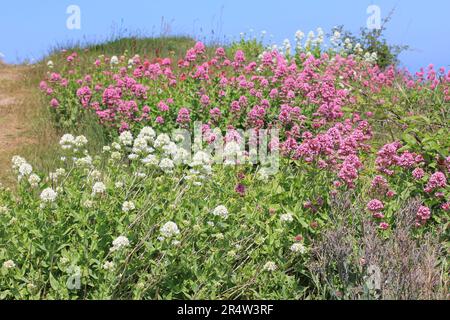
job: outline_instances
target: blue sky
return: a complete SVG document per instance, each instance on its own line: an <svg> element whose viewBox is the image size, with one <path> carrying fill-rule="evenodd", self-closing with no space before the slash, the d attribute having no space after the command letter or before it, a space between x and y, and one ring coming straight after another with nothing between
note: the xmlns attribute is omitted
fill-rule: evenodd
<svg viewBox="0 0 450 320"><path fill-rule="evenodd" d="M401 59L405 66L414 71L433 62L437 66L450 67L450 1L446 0L280 0L190 0L129 0L125 1L107 0L26 0L4 0L1 5L0 18L0 52L4 55L7 62L17 62L26 59L39 58L46 54L52 46L69 42L73 40L99 40L111 35L112 31L120 26L152 35L160 35L162 17L169 26L171 34L185 34L194 35L198 38L210 39L213 29L215 34L228 39L237 38L241 32L249 32L252 28L257 35L263 30L273 35L273 42L280 43L286 38L293 38L294 32L300 29L306 32L321 27L326 31L337 25L344 24L349 30L356 31L366 24L368 16L366 12L368 6L372 4L380 6L383 18L395 7L396 11L386 35L392 43L409 44L413 50L402 55ZM66 21L69 16L66 12L67 7L72 4L81 7L81 30L67 30Z"/></svg>

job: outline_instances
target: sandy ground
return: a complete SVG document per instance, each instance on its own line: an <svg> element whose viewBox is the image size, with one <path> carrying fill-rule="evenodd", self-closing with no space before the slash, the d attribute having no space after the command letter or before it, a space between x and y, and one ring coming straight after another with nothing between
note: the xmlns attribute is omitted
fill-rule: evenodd
<svg viewBox="0 0 450 320"><path fill-rule="evenodd" d="M24 84L24 77L29 67L19 66L12 66L6 65L0 62L0 183L10 169L10 161L15 152L28 143L32 143L32 139L26 135L27 131L27 126L24 115L28 111L26 110L30 97L30 89Z"/></svg>

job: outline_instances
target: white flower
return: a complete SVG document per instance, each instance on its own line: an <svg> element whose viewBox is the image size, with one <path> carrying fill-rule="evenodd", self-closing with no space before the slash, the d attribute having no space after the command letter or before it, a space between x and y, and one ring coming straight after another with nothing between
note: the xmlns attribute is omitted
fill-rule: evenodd
<svg viewBox="0 0 450 320"><path fill-rule="evenodd" d="M14 170L18 170L20 167L22 165L28 162L23 158L19 156L14 156L12 159L12 167Z"/></svg>
<svg viewBox="0 0 450 320"><path fill-rule="evenodd" d="M294 219L293 218L292 214L288 213L286 214L284 214L280 216L280 220L283 222L293 222Z"/></svg>
<svg viewBox="0 0 450 320"><path fill-rule="evenodd" d="M136 177L141 178L143 179L147 177L147 174L144 172L136 172L135 175Z"/></svg>
<svg viewBox="0 0 450 320"><path fill-rule="evenodd" d="M179 234L180 232L178 227L177 224L171 221L169 222L168 222L163 226L161 227L160 231L163 237L168 238Z"/></svg>
<svg viewBox="0 0 450 320"><path fill-rule="evenodd" d="M120 144L116 142L115 142L111 144L111 147L116 150L119 151L122 149L122 148Z"/></svg>
<svg viewBox="0 0 450 320"><path fill-rule="evenodd" d="M78 159L75 160L75 164L78 166L83 167L89 167L93 164L92 163L93 160L91 156L88 156Z"/></svg>
<svg viewBox="0 0 450 320"><path fill-rule="evenodd" d="M109 146L104 146L103 148L103 152L106 153L111 151L111 147Z"/></svg>
<svg viewBox="0 0 450 320"><path fill-rule="evenodd" d="M134 139L132 133L129 131L125 131L120 134L119 139L120 143L125 146L131 146L133 145L133 141Z"/></svg>
<svg viewBox="0 0 450 320"><path fill-rule="evenodd" d="M94 196L98 194L104 194L106 190L106 188L105 184L101 182L98 182L94 184L92 190L92 195L94 195Z"/></svg>
<svg viewBox="0 0 450 320"><path fill-rule="evenodd" d="M64 168L60 168L58 169L57 169L55 173L58 175L56 176L60 176L65 175L66 171Z"/></svg>
<svg viewBox="0 0 450 320"><path fill-rule="evenodd" d="M154 143L154 145L156 148L160 148L170 143L171 142L170 137L166 134L160 134L157 138Z"/></svg>
<svg viewBox="0 0 450 320"><path fill-rule="evenodd" d="M28 181L33 188L37 187L39 184L41 180L39 176L35 174L33 174L29 176Z"/></svg>
<svg viewBox="0 0 450 320"><path fill-rule="evenodd" d="M274 262L270 261L266 263L263 268L265 271L272 272L276 271L278 267L277 266Z"/></svg>
<svg viewBox="0 0 450 320"><path fill-rule="evenodd" d="M94 202L90 200L86 200L83 204L83 207L89 209L90 209L94 206Z"/></svg>
<svg viewBox="0 0 450 320"><path fill-rule="evenodd" d="M146 152L149 148L148 147L148 143L146 138L141 136L139 136L135 139L133 147L133 152L138 153Z"/></svg>
<svg viewBox="0 0 450 320"><path fill-rule="evenodd" d="M27 163L22 163L24 164L21 164L18 171L19 171L20 177L21 178L25 176L27 176L31 174L33 170L32 166L31 165Z"/></svg>
<svg viewBox="0 0 450 320"><path fill-rule="evenodd" d="M145 127L140 131L139 136L145 138L148 142L152 142L156 135L155 131L150 127Z"/></svg>
<svg viewBox="0 0 450 320"><path fill-rule="evenodd" d="M116 152L112 152L111 155L111 159L114 160L120 160L122 156L120 152L114 151Z"/></svg>
<svg viewBox="0 0 450 320"><path fill-rule="evenodd" d="M124 187L124 183L120 181L115 183L115 187L118 189L120 189Z"/></svg>
<svg viewBox="0 0 450 320"><path fill-rule="evenodd" d="M102 175L100 171L96 170L94 170L90 173L90 177L95 181L96 181L100 180Z"/></svg>
<svg viewBox="0 0 450 320"><path fill-rule="evenodd" d="M338 47L339 45L340 40L341 36L341 33L337 30L335 30L332 37L331 37L330 41L334 47Z"/></svg>
<svg viewBox="0 0 450 320"><path fill-rule="evenodd" d="M135 160L139 158L139 155L132 153L134 154L129 154L128 157L129 160Z"/></svg>
<svg viewBox="0 0 450 320"><path fill-rule="evenodd" d="M267 182L269 179L269 169L263 167L263 168L260 169L257 174L257 179L261 181Z"/></svg>
<svg viewBox="0 0 450 320"><path fill-rule="evenodd" d="M9 211L8 207L4 206L0 206L0 214L5 214L9 212Z"/></svg>
<svg viewBox="0 0 450 320"><path fill-rule="evenodd" d="M73 135L69 134L64 134L60 140L60 144L62 148L62 149L67 150L72 148L75 141L75 137Z"/></svg>
<svg viewBox="0 0 450 320"><path fill-rule="evenodd" d="M124 236L119 236L119 237L115 239L112 243L112 248L110 248L111 253L112 252L117 251L129 246L130 244L130 242L128 238Z"/></svg>
<svg viewBox="0 0 450 320"><path fill-rule="evenodd" d="M16 267L16 264L13 262L15 261L9 260L7 262L6 260L3 264L3 267L7 269L11 269Z"/></svg>
<svg viewBox="0 0 450 320"><path fill-rule="evenodd" d="M167 158L163 158L165 159L162 159L159 165L160 168L165 172L171 172L173 170L174 166L174 165L173 161Z"/></svg>
<svg viewBox="0 0 450 320"><path fill-rule="evenodd" d="M113 271L115 267L115 266L114 262L113 262L108 261L103 264L103 269L109 271Z"/></svg>
<svg viewBox="0 0 450 320"><path fill-rule="evenodd" d="M122 211L126 213L134 210L135 208L135 204L132 202L130 202L126 201L128 202L124 202L122 206Z"/></svg>
<svg viewBox="0 0 450 320"><path fill-rule="evenodd" d="M221 205L217 207L216 207L213 212L213 215L221 217L225 219L227 218L229 213L227 208L225 206Z"/></svg>
<svg viewBox="0 0 450 320"><path fill-rule="evenodd" d="M305 36L305 33L303 31L299 30L295 33L295 36L297 42L298 42L302 41Z"/></svg>
<svg viewBox="0 0 450 320"><path fill-rule="evenodd" d="M74 141L74 145L79 148L80 148L86 145L88 142L87 138L85 136L81 135L81 136L76 137Z"/></svg>
<svg viewBox="0 0 450 320"><path fill-rule="evenodd" d="M56 199L58 194L52 188L48 188L44 190L43 190L40 196L40 200L41 199L43 203L50 203L55 202Z"/></svg>
<svg viewBox="0 0 450 320"><path fill-rule="evenodd" d="M234 141L231 141L225 145L223 152L223 155L225 160L224 164L227 165L231 165L242 164L244 161L243 156L244 158L244 154L240 144Z"/></svg>
<svg viewBox="0 0 450 320"><path fill-rule="evenodd" d="M67 265L70 261L67 257L61 257L59 260L59 262L63 265Z"/></svg>
<svg viewBox="0 0 450 320"><path fill-rule="evenodd" d="M193 157L192 162L190 165L192 167L202 166L207 165L211 163L210 155L202 151L198 151Z"/></svg>
<svg viewBox="0 0 450 320"><path fill-rule="evenodd" d="M306 251L306 247L301 243L294 243L290 248L290 249L293 253L297 253L304 254Z"/></svg>
<svg viewBox="0 0 450 320"><path fill-rule="evenodd" d="M53 61L51 60L50 59L47 63L48 68L53 69L54 65Z"/></svg>
<svg viewBox="0 0 450 320"><path fill-rule="evenodd" d="M119 58L116 56L112 56L110 60L110 64L112 65L116 65L119 64Z"/></svg>
<svg viewBox="0 0 450 320"><path fill-rule="evenodd" d="M146 166L157 166L159 164L159 160L158 159L155 155L149 155L141 161Z"/></svg>
<svg viewBox="0 0 450 320"><path fill-rule="evenodd" d="M191 155L190 156L190 152L185 149L181 147L179 148L177 148L176 152L172 155L173 157L174 162L178 164L182 164L180 163L186 164L188 163Z"/></svg>

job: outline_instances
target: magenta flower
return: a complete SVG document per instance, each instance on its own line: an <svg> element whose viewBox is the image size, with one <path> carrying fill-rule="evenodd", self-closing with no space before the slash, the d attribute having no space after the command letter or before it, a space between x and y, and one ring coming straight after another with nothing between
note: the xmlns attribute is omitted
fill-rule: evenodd
<svg viewBox="0 0 450 320"><path fill-rule="evenodd" d="M245 196L246 192L246 187L242 184L240 183L236 186L235 191L236 192L241 196Z"/></svg>
<svg viewBox="0 0 450 320"><path fill-rule="evenodd" d="M417 180L418 180L422 179L425 175L425 173L423 169L421 168L416 168L412 173L413 177Z"/></svg>
<svg viewBox="0 0 450 320"><path fill-rule="evenodd" d="M367 209L372 212L378 212L384 209L384 205L380 200L374 199L367 204Z"/></svg>
<svg viewBox="0 0 450 320"><path fill-rule="evenodd" d="M383 222L381 223L380 223L379 227L381 230L385 230L389 229L390 225L388 223L384 222Z"/></svg>
<svg viewBox="0 0 450 320"><path fill-rule="evenodd" d="M176 122L182 124L188 123L191 121L190 116L190 111L186 108L181 108L178 114L178 116Z"/></svg>
<svg viewBox="0 0 450 320"><path fill-rule="evenodd" d="M426 221L430 219L431 215L431 211L428 207L424 206L420 206L417 213L417 218L422 221Z"/></svg>
<svg viewBox="0 0 450 320"><path fill-rule="evenodd" d="M425 192L429 193L439 188L444 188L447 184L447 180L445 174L441 172L437 172L431 176L425 188Z"/></svg>

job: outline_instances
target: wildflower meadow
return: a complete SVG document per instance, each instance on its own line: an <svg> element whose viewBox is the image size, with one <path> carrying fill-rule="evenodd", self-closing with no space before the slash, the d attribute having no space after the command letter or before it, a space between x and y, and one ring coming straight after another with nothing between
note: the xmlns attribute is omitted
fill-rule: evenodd
<svg viewBox="0 0 450 320"><path fill-rule="evenodd" d="M266 46L261 40L244 38L223 46L182 39L183 47L177 46L177 39L158 40L176 45L153 52L112 42L102 46L57 50L42 61L38 70L40 97L48 115L48 126L54 127L58 136L51 151L51 161L44 164L19 154L11 160L11 170L17 182L0 188L0 299L351 299L444 299L448 297L448 220L450 208L450 70L429 65L416 72L392 66L379 67L376 53L366 51L336 30L327 36L321 28L308 34L297 31L295 44L288 41L279 46Z"/></svg>

